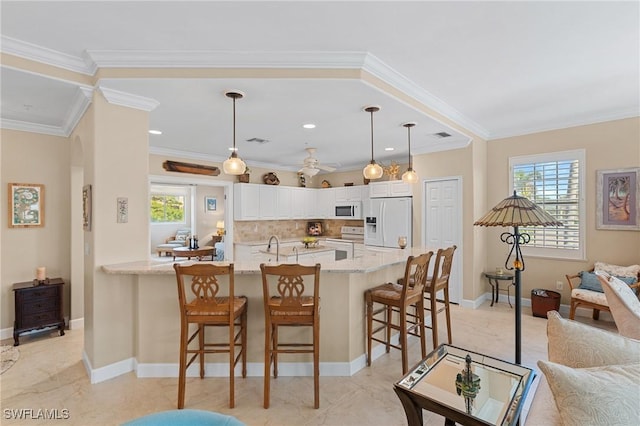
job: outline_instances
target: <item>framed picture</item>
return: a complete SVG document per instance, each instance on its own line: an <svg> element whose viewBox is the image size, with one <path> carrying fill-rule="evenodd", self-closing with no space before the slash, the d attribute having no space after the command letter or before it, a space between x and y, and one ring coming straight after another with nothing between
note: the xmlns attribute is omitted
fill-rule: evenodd
<svg viewBox="0 0 640 426"><path fill-rule="evenodd" d="M83 188L82 200L83 206L83 229L86 231L91 231L92 202L92 189L91 185L84 185Z"/></svg>
<svg viewBox="0 0 640 426"><path fill-rule="evenodd" d="M640 210L638 206L640 199L640 168L626 168L628 169L597 170L597 218L596 229L621 230L640 230Z"/></svg>
<svg viewBox="0 0 640 426"><path fill-rule="evenodd" d="M127 223L128 221L128 198L124 197L118 197L117 200L117 223Z"/></svg>
<svg viewBox="0 0 640 426"><path fill-rule="evenodd" d="M21 228L44 227L44 185L38 184L9 183L8 188L9 228Z"/></svg>
<svg viewBox="0 0 640 426"><path fill-rule="evenodd" d="M214 197L205 197L205 211L207 212L211 212L216 211L217 207L217 199Z"/></svg>

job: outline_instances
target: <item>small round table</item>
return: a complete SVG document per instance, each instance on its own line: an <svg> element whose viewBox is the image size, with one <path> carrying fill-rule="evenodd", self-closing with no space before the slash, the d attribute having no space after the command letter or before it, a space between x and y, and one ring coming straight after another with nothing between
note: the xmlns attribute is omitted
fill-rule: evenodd
<svg viewBox="0 0 640 426"><path fill-rule="evenodd" d="M495 305L494 304L494 299L497 304L499 297L499 281L502 280L511 281L507 286L507 296L510 307L512 307L510 300L509 287L514 285L513 279L515 275L505 273L501 274L492 273L484 272L484 276L487 278L489 282L492 287L492 293L491 306Z"/></svg>
<svg viewBox="0 0 640 426"><path fill-rule="evenodd" d="M205 256L211 256L211 260L214 261L215 252L215 248L211 246L203 246L196 249L191 249L185 246L186 247L177 247L172 250L173 260L177 257L187 257L189 260L192 257L197 257L199 261Z"/></svg>

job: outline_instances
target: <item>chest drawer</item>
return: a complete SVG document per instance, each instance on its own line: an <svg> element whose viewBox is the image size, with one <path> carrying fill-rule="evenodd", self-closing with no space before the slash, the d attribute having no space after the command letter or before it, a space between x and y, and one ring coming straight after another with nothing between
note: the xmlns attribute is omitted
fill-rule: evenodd
<svg viewBox="0 0 640 426"><path fill-rule="evenodd" d="M49 311L55 311L59 310L60 306L59 299L55 298L48 297L48 298L25 300L22 305L22 309L23 315L29 315L35 313Z"/></svg>
<svg viewBox="0 0 640 426"><path fill-rule="evenodd" d="M34 282L27 282L14 284L13 288L15 300L15 317L13 334L14 340L14 346L19 345L19 334L34 330L51 327L57 327L62 337L64 334L65 323L63 315L63 296L64 280L57 278L53 279L47 279L46 284L33 286Z"/></svg>
<svg viewBox="0 0 640 426"><path fill-rule="evenodd" d="M27 302L35 300L49 299L53 299L57 297L58 292L61 288L59 286L55 286L47 288L39 288L44 286L38 286L38 287L31 289L24 290L17 293L17 297L21 299L23 302Z"/></svg>

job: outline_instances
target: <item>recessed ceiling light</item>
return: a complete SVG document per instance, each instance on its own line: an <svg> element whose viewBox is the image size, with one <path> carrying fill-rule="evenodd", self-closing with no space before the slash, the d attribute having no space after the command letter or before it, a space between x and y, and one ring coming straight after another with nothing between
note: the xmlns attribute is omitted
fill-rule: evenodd
<svg viewBox="0 0 640 426"><path fill-rule="evenodd" d="M149 130L148 133L150 134L157 135L161 135L162 133L162 131L158 130Z"/></svg>
<svg viewBox="0 0 640 426"><path fill-rule="evenodd" d="M312 123L306 123L308 124L303 124L303 128L308 129L312 129L316 127L316 125Z"/></svg>
<svg viewBox="0 0 640 426"><path fill-rule="evenodd" d="M388 151L393 151L396 149L392 147L387 147L383 150Z"/></svg>

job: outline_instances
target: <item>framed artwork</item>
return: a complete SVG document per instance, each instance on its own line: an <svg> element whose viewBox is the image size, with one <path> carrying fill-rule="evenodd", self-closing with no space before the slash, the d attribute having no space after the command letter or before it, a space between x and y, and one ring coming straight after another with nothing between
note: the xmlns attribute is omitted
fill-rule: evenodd
<svg viewBox="0 0 640 426"><path fill-rule="evenodd" d="M217 199L214 197L205 197L205 211L207 212L211 212L216 211L217 207Z"/></svg>
<svg viewBox="0 0 640 426"><path fill-rule="evenodd" d="M83 188L82 200L83 206L83 229L86 231L91 231L92 204L92 189L91 185L84 185Z"/></svg>
<svg viewBox="0 0 640 426"><path fill-rule="evenodd" d="M596 229L619 230L631 230L640 231L640 211L638 203L640 202L640 168L626 168L628 169L597 170L597 218Z"/></svg>
<svg viewBox="0 0 640 426"><path fill-rule="evenodd" d="M118 197L117 200L117 223L127 223L128 221L128 198L124 197Z"/></svg>
<svg viewBox="0 0 640 426"><path fill-rule="evenodd" d="M8 188L9 228L21 228L44 227L44 185L38 184L9 183Z"/></svg>

